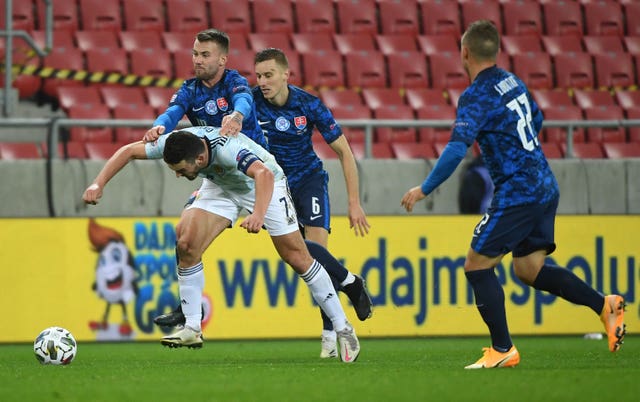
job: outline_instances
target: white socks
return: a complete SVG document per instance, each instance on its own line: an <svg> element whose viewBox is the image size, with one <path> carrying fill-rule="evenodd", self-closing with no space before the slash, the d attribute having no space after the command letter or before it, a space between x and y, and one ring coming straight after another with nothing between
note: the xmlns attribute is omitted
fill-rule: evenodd
<svg viewBox="0 0 640 402"><path fill-rule="evenodd" d="M333 287L332 282L327 272L321 264L314 260L308 271L300 276L308 286L314 299L331 320L335 331L343 330L346 327L347 319L337 294Z"/></svg>
<svg viewBox="0 0 640 402"><path fill-rule="evenodd" d="M186 268L178 267L178 275L180 299L181 306L186 319L186 325L197 331L201 331L201 311L202 295L204 288L204 281L203 262L199 263L191 267Z"/></svg>
<svg viewBox="0 0 640 402"><path fill-rule="evenodd" d="M348 272L347 276L344 281L343 280L340 284L341 287L343 287L352 283L355 281L355 276L350 272Z"/></svg>

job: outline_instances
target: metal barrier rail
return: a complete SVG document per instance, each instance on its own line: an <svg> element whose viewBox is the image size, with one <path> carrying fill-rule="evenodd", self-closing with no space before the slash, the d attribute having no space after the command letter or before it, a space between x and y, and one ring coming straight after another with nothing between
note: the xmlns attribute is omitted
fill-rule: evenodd
<svg viewBox="0 0 640 402"><path fill-rule="evenodd" d="M73 127L123 127L144 128L152 126L154 120L116 119L79 119L57 118L9 118L0 120L0 128L6 128L43 127L48 129L46 135L33 134L26 135L19 133L11 134L4 133L0 134L0 141L9 142L41 142L46 141L48 145L50 158L58 158L57 147L61 129ZM346 119L337 121L342 127L365 127L365 157L370 159L372 155L373 129L380 127L400 128L404 127L417 128L446 128L452 126L453 120L432 120ZM565 158L573 158L573 139L574 131L579 128L593 128L640 127L640 118L631 120L546 120L542 123L544 128L552 127L567 128L567 149ZM191 126L188 122L181 120L178 126L180 128Z"/></svg>

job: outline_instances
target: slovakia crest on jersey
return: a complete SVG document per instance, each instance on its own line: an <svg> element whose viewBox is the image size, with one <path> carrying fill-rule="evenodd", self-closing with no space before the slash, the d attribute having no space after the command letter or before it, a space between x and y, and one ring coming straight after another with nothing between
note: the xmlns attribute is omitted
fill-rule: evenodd
<svg viewBox="0 0 640 402"><path fill-rule="evenodd" d="M281 116L276 119L275 124L276 129L278 129L280 131L286 131L290 126L290 125L289 121L285 118Z"/></svg>
<svg viewBox="0 0 640 402"><path fill-rule="evenodd" d="M218 108L217 110L216 102L212 100L210 100L206 102L205 106L205 110L207 114L213 115L217 114Z"/></svg>
<svg viewBox="0 0 640 402"><path fill-rule="evenodd" d="M296 116L298 117L294 117L294 121L295 127L299 130L300 130L304 129L307 125L307 121L306 116Z"/></svg>
<svg viewBox="0 0 640 402"><path fill-rule="evenodd" d="M218 98L216 101L217 105L219 109L220 110L224 112L227 111L228 107L228 103L226 99L224 98Z"/></svg>

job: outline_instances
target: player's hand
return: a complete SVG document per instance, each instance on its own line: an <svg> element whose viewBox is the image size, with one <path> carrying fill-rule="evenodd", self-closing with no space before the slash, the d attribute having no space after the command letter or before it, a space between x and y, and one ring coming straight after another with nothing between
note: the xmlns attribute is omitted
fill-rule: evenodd
<svg viewBox="0 0 640 402"><path fill-rule="evenodd" d="M368 222L364 211L360 204L356 205L350 206L348 212L350 224L350 228L354 229L355 236L364 236L369 233L370 225Z"/></svg>
<svg viewBox="0 0 640 402"><path fill-rule="evenodd" d="M97 204L99 199L101 198L103 193L102 189L99 185L94 183L89 186L83 193L83 200L86 204L95 205Z"/></svg>
<svg viewBox="0 0 640 402"><path fill-rule="evenodd" d="M425 198L426 196L422 191L420 186L416 186L407 191L402 198L401 204L408 212L412 212L413 207L415 203Z"/></svg>
<svg viewBox="0 0 640 402"><path fill-rule="evenodd" d="M159 136L165 132L165 127L160 125L161 126L155 126L148 130L144 135L142 141L146 143L156 141L159 137Z"/></svg>
<svg viewBox="0 0 640 402"><path fill-rule="evenodd" d="M246 229L248 233L259 233L263 226L264 222L264 218L259 217L254 214L249 214L245 219L239 226Z"/></svg>
<svg viewBox="0 0 640 402"><path fill-rule="evenodd" d="M222 121L222 125L220 130L220 134L224 136L235 136L241 131L242 127L243 115L235 110L234 112L230 114L223 117Z"/></svg>

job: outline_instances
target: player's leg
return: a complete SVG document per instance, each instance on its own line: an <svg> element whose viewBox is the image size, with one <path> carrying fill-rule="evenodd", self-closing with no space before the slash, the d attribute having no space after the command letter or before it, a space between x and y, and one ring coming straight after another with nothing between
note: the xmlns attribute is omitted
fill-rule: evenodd
<svg viewBox="0 0 640 402"><path fill-rule="evenodd" d="M314 299L331 320L341 346L341 357L344 362L354 362L358 356L360 348L355 332L347 319L330 277L322 265L311 256L298 228L298 223L293 212L293 204L287 188L286 180L275 182L273 195L265 217L264 223L272 239L274 245L280 257L296 271L308 286Z"/></svg>
<svg viewBox="0 0 640 402"><path fill-rule="evenodd" d="M618 351L622 343L626 330L624 322L624 299L618 295L612 295L604 296L591 287L569 270L546 262L546 256L555 250L554 235L554 224L557 205L557 200L549 204L526 240L513 251L514 259L513 263L516 275L525 283L539 290L543 290L576 304L589 307L599 316L605 327L608 337L609 350L613 352Z"/></svg>

